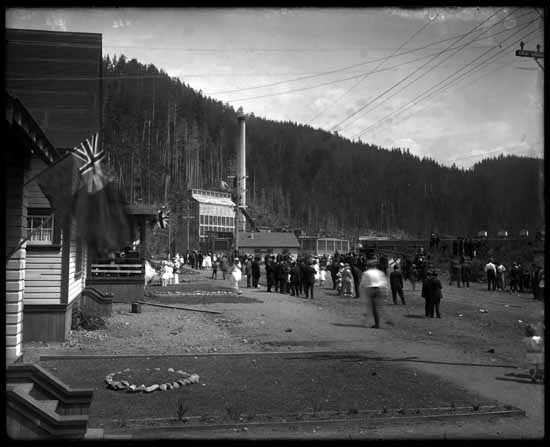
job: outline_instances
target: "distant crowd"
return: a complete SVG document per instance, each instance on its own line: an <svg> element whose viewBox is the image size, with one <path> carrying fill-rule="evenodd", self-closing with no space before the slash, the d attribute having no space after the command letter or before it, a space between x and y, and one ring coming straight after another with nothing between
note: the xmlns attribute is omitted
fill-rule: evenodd
<svg viewBox="0 0 550 447"><path fill-rule="evenodd" d="M163 286L177 283L180 270L184 265L197 270L211 270L211 279L230 279L236 292L240 294L241 282L246 280L246 288L259 288L260 279L264 274L267 292L314 299L316 287L324 287L330 274L332 288L339 297L360 298L362 288L371 303L376 321L374 327L379 327L377 309L380 304L380 296L390 292L393 303L407 305L403 288L404 281L409 281L414 291L418 282L422 286L421 295L425 300L425 316L441 318L440 305L443 288L437 270L432 263L430 256L421 247L414 256L397 255L388 257L383 253L373 253L365 254L353 252L345 254L298 256L284 253L260 255L241 254L235 257L208 252L192 251L183 255L178 254L170 261L161 261L160 279ZM484 269L488 290L515 293L532 292L535 299L544 299L544 270L533 263L530 269L523 268L520 263L513 262L508 268L491 258ZM457 256L452 257L449 266L449 285L469 287L472 280L472 257L478 253L466 242L457 246Z"/></svg>

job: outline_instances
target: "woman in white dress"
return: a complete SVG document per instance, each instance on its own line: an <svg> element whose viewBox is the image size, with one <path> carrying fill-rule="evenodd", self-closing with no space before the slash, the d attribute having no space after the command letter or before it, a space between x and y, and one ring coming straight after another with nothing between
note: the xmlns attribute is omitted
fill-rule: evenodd
<svg viewBox="0 0 550 447"><path fill-rule="evenodd" d="M325 266L321 266L320 268L319 275L319 280L320 282L319 287L323 287L325 283L326 279L326 268Z"/></svg>
<svg viewBox="0 0 550 447"><path fill-rule="evenodd" d="M208 254L204 257L203 262L202 266L203 268L204 269L211 269L212 265L212 259L210 255Z"/></svg>
<svg viewBox="0 0 550 447"><path fill-rule="evenodd" d="M237 257L234 261L231 273L232 283L235 290L237 294L241 294L239 287L239 283L242 277L242 267L240 262L238 258Z"/></svg>
<svg viewBox="0 0 550 447"><path fill-rule="evenodd" d="M320 267L318 258L315 258L314 261L313 267L315 270L315 284L317 284L320 279Z"/></svg>

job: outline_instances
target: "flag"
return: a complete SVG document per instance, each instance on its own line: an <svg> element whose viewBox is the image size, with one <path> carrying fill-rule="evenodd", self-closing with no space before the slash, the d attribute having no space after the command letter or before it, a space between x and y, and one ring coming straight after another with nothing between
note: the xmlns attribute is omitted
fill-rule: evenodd
<svg viewBox="0 0 550 447"><path fill-rule="evenodd" d="M88 193L92 194L102 189L108 183L110 179L104 172L102 166L102 162L105 158L105 154L104 150L98 148L98 142L99 138L97 132L95 135L81 143L72 149L72 154L80 161L80 165L79 169L82 183L86 188Z"/></svg>
<svg viewBox="0 0 550 447"><path fill-rule="evenodd" d="M48 199L55 214L57 220L61 223L71 216L71 206L73 198L80 186L80 181L79 164L77 159L69 153L47 168L38 176L36 180L43 193Z"/></svg>
<svg viewBox="0 0 550 447"><path fill-rule="evenodd" d="M44 193L49 199L56 214L63 222L72 217L76 218L78 234L88 242L88 247L98 253L104 250L118 250L132 241L131 228L131 221L124 208L124 201L120 192L112 182L110 177L106 172L103 166L105 155L104 151L98 148L98 134L87 139L68 152L64 159L44 171L37 179L39 185Z"/></svg>
<svg viewBox="0 0 550 447"><path fill-rule="evenodd" d="M82 186L75 196L72 206L72 214L76 217L78 234L87 241L89 247L97 253L106 250L118 250L131 244L133 238L131 232L131 219L126 213L124 199L114 183L110 182L104 185L102 189L93 193L89 193L86 185Z"/></svg>
<svg viewBox="0 0 550 447"><path fill-rule="evenodd" d="M164 206L161 210L159 210L157 218L157 222L158 226L162 229L164 229L168 227L169 219L169 210L168 212Z"/></svg>

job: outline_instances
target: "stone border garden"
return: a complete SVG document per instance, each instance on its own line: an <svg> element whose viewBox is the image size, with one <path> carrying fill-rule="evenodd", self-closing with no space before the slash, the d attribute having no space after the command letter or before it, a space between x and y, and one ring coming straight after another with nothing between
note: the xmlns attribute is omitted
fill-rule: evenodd
<svg viewBox="0 0 550 447"><path fill-rule="evenodd" d="M109 373L105 378L107 388L117 391L125 390L131 393L137 393L142 392L149 393L157 390L164 391L174 389L200 382L199 381L200 377L196 374L190 374L181 370L176 371L172 368L168 368L167 372L175 375L178 379L160 383L156 383L149 385L141 384L139 386L121 378L118 380L113 380L114 376L123 376L124 373L130 373L133 371L137 371L130 368L123 369L125 370ZM161 368L146 368L145 371L161 371Z"/></svg>

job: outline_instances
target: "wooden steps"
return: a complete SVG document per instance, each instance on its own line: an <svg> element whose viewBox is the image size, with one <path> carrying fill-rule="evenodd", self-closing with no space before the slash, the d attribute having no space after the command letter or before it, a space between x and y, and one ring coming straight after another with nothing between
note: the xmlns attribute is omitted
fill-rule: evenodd
<svg viewBox="0 0 550 447"><path fill-rule="evenodd" d="M46 370L36 365L19 364L7 366L6 373L7 433L13 439L45 439L52 438L83 439L88 431L88 412L92 396L92 390L70 388Z"/></svg>

